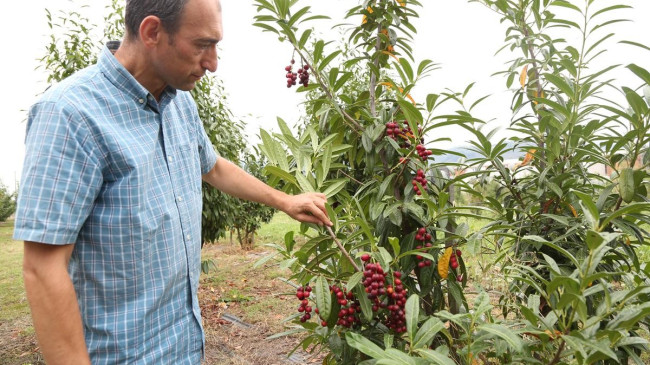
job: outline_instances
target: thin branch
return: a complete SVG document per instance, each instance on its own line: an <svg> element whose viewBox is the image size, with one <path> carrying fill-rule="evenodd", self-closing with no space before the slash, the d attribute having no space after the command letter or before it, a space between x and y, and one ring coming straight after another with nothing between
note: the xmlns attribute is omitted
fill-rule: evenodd
<svg viewBox="0 0 650 365"><path fill-rule="evenodd" d="M331 227L328 226L326 227L331 237L335 242L341 251L351 263L357 272L361 272L362 271L355 261L354 261L350 255L341 243L336 237L334 233L331 228Z"/></svg>

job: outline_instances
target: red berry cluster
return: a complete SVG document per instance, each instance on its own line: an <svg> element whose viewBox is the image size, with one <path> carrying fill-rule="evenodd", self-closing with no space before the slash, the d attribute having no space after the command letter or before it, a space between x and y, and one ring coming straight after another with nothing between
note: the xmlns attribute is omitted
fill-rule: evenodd
<svg viewBox="0 0 650 365"><path fill-rule="evenodd" d="M457 250L451 255L450 260L450 267L455 270L456 269L459 267L459 264L457 260L457 255L459 258L462 254L463 253L459 250Z"/></svg>
<svg viewBox="0 0 650 365"><path fill-rule="evenodd" d="M377 311L381 302L379 296L386 294L385 285L385 278L387 275L382 269L380 264L367 263L365 267L363 284L365 288L368 298L374 301L373 310ZM361 260L366 261L370 259L369 255L363 255Z"/></svg>
<svg viewBox="0 0 650 365"><path fill-rule="evenodd" d="M422 195L422 193L417 185L417 183L421 183L420 184L425 191L427 190L427 181L423 170L422 169L418 169L416 175L416 176L412 181L413 188L416 194L418 195Z"/></svg>
<svg viewBox="0 0 650 365"><path fill-rule="evenodd" d="M418 144L416 147L417 152L420 157L423 161L426 161L429 155L430 156L432 153L432 151L426 149L426 147L422 144Z"/></svg>
<svg viewBox="0 0 650 365"><path fill-rule="evenodd" d="M387 319L386 326L398 333L402 333L406 332L405 309L405 305L407 300L406 291L403 286L401 280L401 272L394 272L394 287L390 285L387 286L386 291L388 295L388 304L387 309L390 311Z"/></svg>
<svg viewBox="0 0 650 365"><path fill-rule="evenodd" d="M426 227L419 228L415 237L415 241L419 241L423 244L416 246L416 249L420 250L424 248L422 247L430 248L433 246L431 241L432 235L426 231ZM416 255L416 259L418 260L418 267L421 268L432 265L432 261L425 258L419 255ZM416 188L418 187L413 186Z"/></svg>
<svg viewBox="0 0 650 365"><path fill-rule="evenodd" d="M359 313L361 313L361 309L359 301L356 300L352 292L347 292L335 285L331 285L330 289L335 295L340 306L341 306L338 315L337 325L348 328L360 323ZM321 326L327 326L327 322L322 319Z"/></svg>
<svg viewBox="0 0 650 365"><path fill-rule="evenodd" d="M386 308L389 312L385 322L386 326L398 333L406 332L405 319L406 291L402 285L400 272L393 273L394 278L393 285L389 284L386 287L386 279L387 275L378 263L367 263L363 272L364 278L363 284L366 292L373 305L372 310L377 313L380 308ZM370 256L365 254L361 257L364 262L369 261ZM383 299L385 295L386 300Z"/></svg>
<svg viewBox="0 0 650 365"><path fill-rule="evenodd" d="M303 86L307 87L309 83L309 66L305 65L301 67L297 70L297 73L292 71L294 62L296 60L292 59L289 65L285 67L287 82L287 89L297 84L297 79L300 78L300 82Z"/></svg>
<svg viewBox="0 0 650 365"><path fill-rule="evenodd" d="M456 249L454 253L450 256L450 267L455 270L459 267L459 265L457 257L461 257L462 253L460 249ZM463 274L461 273L456 276L456 281L458 282L462 282L463 280Z"/></svg>
<svg viewBox="0 0 650 365"><path fill-rule="evenodd" d="M304 323L311 318L312 307L308 305L310 304L308 299L310 295L312 289L310 286L298 287L297 290L296 297L302 302L298 308L298 312L303 313L305 314L301 317L300 321Z"/></svg>
<svg viewBox="0 0 650 365"><path fill-rule="evenodd" d="M306 88L309 84L309 74L308 69L309 71L309 66L305 64L302 68L298 69L297 73L298 73L300 79L300 83Z"/></svg>
<svg viewBox="0 0 650 365"><path fill-rule="evenodd" d="M397 122L390 122L386 123L386 135L391 138L399 142L400 148L409 148L411 145L409 141L409 136L413 136L412 131L407 121L403 121L404 127L400 127ZM402 137L399 139L396 137Z"/></svg>

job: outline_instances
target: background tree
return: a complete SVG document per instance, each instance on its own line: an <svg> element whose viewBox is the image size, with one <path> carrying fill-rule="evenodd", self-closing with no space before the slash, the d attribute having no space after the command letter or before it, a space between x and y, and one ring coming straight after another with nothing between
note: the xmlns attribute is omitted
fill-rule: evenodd
<svg viewBox="0 0 650 365"><path fill-rule="evenodd" d="M16 208L16 193L9 193L7 187L0 183L0 222L4 222L15 212Z"/></svg>

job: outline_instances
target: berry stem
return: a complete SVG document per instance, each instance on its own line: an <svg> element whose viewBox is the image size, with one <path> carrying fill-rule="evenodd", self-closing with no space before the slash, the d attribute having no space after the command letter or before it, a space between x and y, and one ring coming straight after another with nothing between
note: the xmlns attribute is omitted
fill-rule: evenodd
<svg viewBox="0 0 650 365"><path fill-rule="evenodd" d="M334 96L330 90L325 84L322 79L319 70L309 63L307 59L298 48L297 45L292 43L293 48L309 67L316 80L322 89L335 107L336 110L341 113L345 120L350 124L352 128L356 133L360 135L364 130L363 126L360 124L340 107L336 103Z"/></svg>
<svg viewBox="0 0 650 365"><path fill-rule="evenodd" d="M357 272L361 272L362 271L355 261L354 261L350 255L341 243L336 237L334 233L331 228L331 227L328 226L326 227L330 235L337 245L342 252L347 258L351 263Z"/></svg>

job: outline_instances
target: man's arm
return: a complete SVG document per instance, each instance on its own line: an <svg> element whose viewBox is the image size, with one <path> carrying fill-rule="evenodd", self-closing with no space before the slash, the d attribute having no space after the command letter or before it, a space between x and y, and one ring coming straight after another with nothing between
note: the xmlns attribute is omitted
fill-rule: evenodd
<svg viewBox="0 0 650 365"><path fill-rule="evenodd" d="M283 211L293 218L303 222L329 225L333 225L327 215L325 206L326 198L323 193L307 193L296 195L289 195L278 190L274 189L224 158L219 158L212 169L207 173L203 175L203 180L220 190L228 194L239 198L264 204Z"/></svg>
<svg viewBox="0 0 650 365"><path fill-rule="evenodd" d="M74 245L51 245L33 242L25 241L24 252L23 273L26 292L39 345L47 364L91 364L85 342L81 317L75 291L67 267Z"/></svg>

